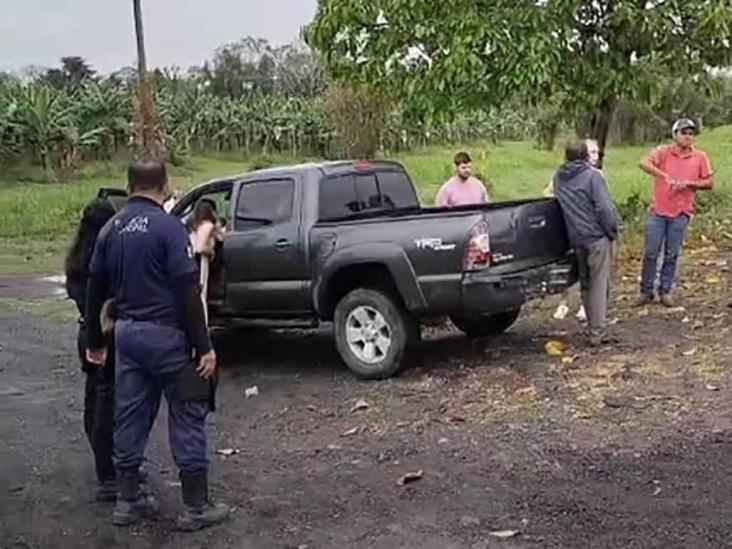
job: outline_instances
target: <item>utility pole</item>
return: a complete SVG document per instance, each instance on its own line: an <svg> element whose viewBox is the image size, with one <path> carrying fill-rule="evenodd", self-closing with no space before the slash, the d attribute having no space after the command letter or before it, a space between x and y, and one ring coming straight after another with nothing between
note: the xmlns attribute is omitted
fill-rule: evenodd
<svg viewBox="0 0 732 549"><path fill-rule="evenodd" d="M134 19L137 45L138 69L138 86L137 127L136 134L138 147L145 156L156 158L160 156L162 147L159 132L159 123L155 109L152 86L147 70L147 65L142 17L141 0L133 0Z"/></svg>

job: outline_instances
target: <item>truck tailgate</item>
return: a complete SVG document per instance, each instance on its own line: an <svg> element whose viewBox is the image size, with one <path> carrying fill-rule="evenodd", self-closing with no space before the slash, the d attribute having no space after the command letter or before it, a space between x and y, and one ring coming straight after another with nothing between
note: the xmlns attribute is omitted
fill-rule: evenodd
<svg viewBox="0 0 732 549"><path fill-rule="evenodd" d="M562 213L556 200L548 199L519 203L507 204L503 207L486 211L485 218L489 228L492 263L491 272L510 272L540 266L566 257L568 249L568 242Z"/></svg>

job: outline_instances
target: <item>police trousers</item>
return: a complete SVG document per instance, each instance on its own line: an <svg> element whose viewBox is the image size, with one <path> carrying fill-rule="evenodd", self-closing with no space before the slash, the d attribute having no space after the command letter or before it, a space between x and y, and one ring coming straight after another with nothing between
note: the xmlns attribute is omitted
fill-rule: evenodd
<svg viewBox="0 0 732 549"><path fill-rule="evenodd" d="M165 395L168 405L168 428L170 448L180 473L188 474L207 470L208 465L205 423L209 404L204 401L186 401L180 391L181 376L185 368L192 368L190 347L184 332L176 328L155 323L125 320L117 320L115 328L116 358L116 371L114 413L114 461L119 475L134 475L142 463L151 425L150 417L155 414L161 393Z"/></svg>

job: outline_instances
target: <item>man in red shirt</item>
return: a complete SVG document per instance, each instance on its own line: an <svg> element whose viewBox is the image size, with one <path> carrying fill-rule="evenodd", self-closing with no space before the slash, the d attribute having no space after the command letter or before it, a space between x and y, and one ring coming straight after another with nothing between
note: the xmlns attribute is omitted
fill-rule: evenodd
<svg viewBox="0 0 732 549"><path fill-rule="evenodd" d="M658 147L640 162L640 168L654 178L651 208L646 224L645 246L639 302L640 306L654 301L657 263L661 248L665 242L663 263L661 271L659 291L661 302L668 307L674 307L672 294L677 268L678 258L688 223L693 214L697 190L710 190L713 185L713 172L707 154L694 147L694 139L697 132L696 124L690 119L683 118L676 121L672 128L673 144Z"/></svg>

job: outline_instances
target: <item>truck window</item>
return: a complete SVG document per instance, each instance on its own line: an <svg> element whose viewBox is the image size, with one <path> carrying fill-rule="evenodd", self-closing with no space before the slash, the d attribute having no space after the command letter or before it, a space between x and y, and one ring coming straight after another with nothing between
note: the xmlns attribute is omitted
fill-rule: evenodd
<svg viewBox="0 0 732 549"><path fill-rule="evenodd" d="M348 175L340 176L323 179L320 184L320 193L319 218L324 221L349 216L359 211L359 204L356 192L354 176Z"/></svg>
<svg viewBox="0 0 732 549"><path fill-rule="evenodd" d="M290 220L292 216L294 193L294 181L287 179L282 180L262 181L243 184L239 193L236 211L235 230L241 231L260 227L264 225L276 225Z"/></svg>
<svg viewBox="0 0 732 549"><path fill-rule="evenodd" d="M419 203L413 185L405 173L398 171L382 171L377 173L379 190L382 197L383 206L398 209L407 208L418 207Z"/></svg>
<svg viewBox="0 0 732 549"><path fill-rule="evenodd" d="M385 171L386 172L348 174L327 178L321 181L320 188L320 220L324 221L346 217L361 212L412 207L418 206L418 201L413 188L407 176L401 172Z"/></svg>

